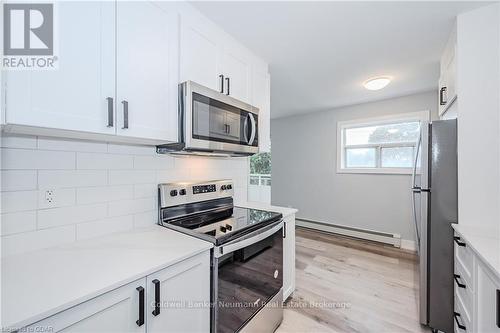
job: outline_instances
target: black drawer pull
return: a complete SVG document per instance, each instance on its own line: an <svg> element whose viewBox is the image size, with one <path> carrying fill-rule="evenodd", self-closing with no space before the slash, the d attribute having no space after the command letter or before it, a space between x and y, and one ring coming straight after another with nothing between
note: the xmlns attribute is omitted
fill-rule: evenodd
<svg viewBox="0 0 500 333"><path fill-rule="evenodd" d="M139 318L136 322L136 323L139 327L143 325L144 323L144 314L145 296L144 289L141 285L140 287L137 287L136 289L139 293Z"/></svg>
<svg viewBox="0 0 500 333"><path fill-rule="evenodd" d="M454 312L454 317L455 321L457 324L458 328L463 329L461 330L466 330L466 326L463 325L459 322L458 317L461 317L460 313Z"/></svg>
<svg viewBox="0 0 500 333"><path fill-rule="evenodd" d="M153 315L156 316L160 314L160 281L157 279L155 279L151 282L154 284L155 292L155 308L152 312Z"/></svg>
<svg viewBox="0 0 500 333"><path fill-rule="evenodd" d="M460 275L456 274L454 274L454 279L456 283L459 286L457 287L463 288L465 289L466 287L467 286L459 281L459 280L461 277Z"/></svg>
<svg viewBox="0 0 500 333"><path fill-rule="evenodd" d="M454 240L457 244L458 245L462 247L466 247L466 243L462 242L461 243L461 238L457 236L452 237L454 238Z"/></svg>
<svg viewBox="0 0 500 333"><path fill-rule="evenodd" d="M496 321L497 327L499 327L500 329L500 289L497 289L496 292L496 308L497 312L496 317Z"/></svg>

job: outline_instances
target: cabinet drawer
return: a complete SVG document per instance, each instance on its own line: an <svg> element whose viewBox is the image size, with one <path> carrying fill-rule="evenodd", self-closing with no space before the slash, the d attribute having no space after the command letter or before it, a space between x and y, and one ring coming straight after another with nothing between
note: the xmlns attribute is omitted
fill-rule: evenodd
<svg viewBox="0 0 500 333"><path fill-rule="evenodd" d="M464 240L464 239L457 235L454 236L455 256L455 261L459 261L462 265L464 269L466 274L470 277L472 277L473 267L473 255L471 250Z"/></svg>
<svg viewBox="0 0 500 333"><path fill-rule="evenodd" d="M465 266L460 259L455 258L454 267L454 273L460 276L459 281L461 281L461 283L465 284L467 289L472 292L474 291L474 283L472 271L469 272L465 267ZM455 285L457 285L457 283L455 280Z"/></svg>
<svg viewBox="0 0 500 333"><path fill-rule="evenodd" d="M460 275L460 278L455 278L454 285L455 297L460 299L461 305L467 313L467 316L471 319L473 312L473 305L474 295L471 289L469 284L463 280ZM459 286L458 283L465 286L465 288Z"/></svg>
<svg viewBox="0 0 500 333"><path fill-rule="evenodd" d="M455 332L467 332L465 331L471 332L473 331L471 313L467 312L463 304L463 302L458 295L455 295L455 297L454 312L459 315L455 315L454 322L455 320L454 326L455 324ZM459 324L465 327L466 328L461 328L460 329Z"/></svg>

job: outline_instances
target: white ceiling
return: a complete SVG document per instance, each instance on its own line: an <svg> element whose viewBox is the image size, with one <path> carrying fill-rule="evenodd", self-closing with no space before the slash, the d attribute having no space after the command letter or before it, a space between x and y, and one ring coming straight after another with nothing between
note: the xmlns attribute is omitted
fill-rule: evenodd
<svg viewBox="0 0 500 333"><path fill-rule="evenodd" d="M274 118L394 97L437 88L439 59L457 14L473 9L485 4L476 2L249 2L220 2L209 1L193 3L199 10L257 54L269 62L272 79L271 114ZM389 75L394 77L393 82L382 91L368 91L361 85L365 80L376 75Z"/></svg>

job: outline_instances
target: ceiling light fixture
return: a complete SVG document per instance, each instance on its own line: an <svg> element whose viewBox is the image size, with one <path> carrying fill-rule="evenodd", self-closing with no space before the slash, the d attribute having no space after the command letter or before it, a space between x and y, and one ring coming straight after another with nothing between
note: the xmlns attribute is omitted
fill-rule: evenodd
<svg viewBox="0 0 500 333"><path fill-rule="evenodd" d="M369 90L379 90L387 86L391 81L391 77L385 76L381 76L383 77L378 77L372 78L368 80L363 83L364 87Z"/></svg>

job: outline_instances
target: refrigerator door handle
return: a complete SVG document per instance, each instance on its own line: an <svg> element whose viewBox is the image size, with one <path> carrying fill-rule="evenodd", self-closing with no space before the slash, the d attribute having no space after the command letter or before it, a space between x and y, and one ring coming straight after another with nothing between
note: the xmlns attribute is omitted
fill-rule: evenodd
<svg viewBox="0 0 500 333"><path fill-rule="evenodd" d="M417 143L417 147L416 149L414 162L412 174L412 189L416 189L417 188L416 183L416 178L417 166L420 148L422 141L422 132L420 131L419 137Z"/></svg>
<svg viewBox="0 0 500 333"><path fill-rule="evenodd" d="M418 224L416 210L416 202L415 197L417 193L420 193L420 191L414 189L412 192L412 211L414 226L415 233L417 246L416 245L417 253L418 255L420 251L420 236L418 228Z"/></svg>

